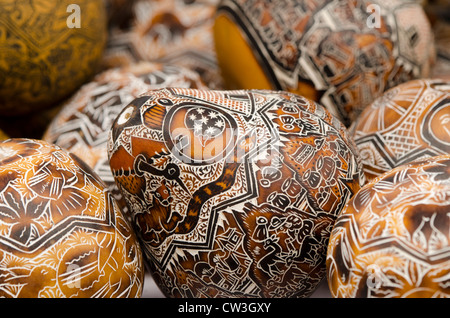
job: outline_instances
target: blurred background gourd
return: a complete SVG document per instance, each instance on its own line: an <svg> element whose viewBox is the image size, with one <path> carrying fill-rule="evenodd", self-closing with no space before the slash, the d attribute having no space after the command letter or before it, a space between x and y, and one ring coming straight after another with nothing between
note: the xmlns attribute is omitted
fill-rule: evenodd
<svg viewBox="0 0 450 318"><path fill-rule="evenodd" d="M79 87L98 71L99 64L101 60L107 37L107 20L104 2L100 0L81 0L76 2L68 0L33 0L29 1L0 1L0 115L18 116L43 110L53 106L76 91Z"/></svg>

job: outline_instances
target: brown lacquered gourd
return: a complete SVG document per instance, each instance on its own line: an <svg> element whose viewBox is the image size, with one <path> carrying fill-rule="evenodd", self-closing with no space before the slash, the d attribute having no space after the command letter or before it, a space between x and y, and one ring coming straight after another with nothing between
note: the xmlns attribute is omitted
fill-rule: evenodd
<svg viewBox="0 0 450 318"><path fill-rule="evenodd" d="M105 66L110 67L122 66L141 61L146 61L177 65L190 69L199 73L206 84L211 88L218 88L223 84L218 69L214 47L212 32L215 11L219 0L188 1L184 0L134 0L131 9L131 15L126 27L111 29L108 40L108 46L105 52L103 60ZM123 18L125 12L122 12L117 18ZM130 1L127 1L127 6L130 6ZM116 4L120 0L113 0Z"/></svg>
<svg viewBox="0 0 450 318"><path fill-rule="evenodd" d="M114 123L110 137L109 152L111 170L133 216L135 228L143 247L148 265L162 291L169 297L304 297L310 295L324 276L326 248L329 234L335 219L345 204L364 182L358 154L343 125L323 107L300 96L286 92L254 90L219 91L176 88L147 91L125 107Z"/></svg>
<svg viewBox="0 0 450 318"><path fill-rule="evenodd" d="M347 206L338 217L330 237L327 259L327 278L330 291L334 297L374 297L448 298L450 294L448 284L450 241L449 229L450 189L450 154L434 157L397 167L374 179L362 188L350 201Z"/></svg>
<svg viewBox="0 0 450 318"><path fill-rule="evenodd" d="M40 140L22 139L8 139L0 143L0 296L9 298L124 297L140 297L142 293L144 274L142 253L135 234L102 181L88 166L77 157L56 146Z"/></svg>
<svg viewBox="0 0 450 318"><path fill-rule="evenodd" d="M430 25L421 5L412 1L385 2L380 0L370 1L363 0L351 1L303 1L293 0L280 2L264 0L249 1L245 0L223 0L219 2L214 28L214 37L218 61L227 89L281 89L299 94L320 102L347 125L356 119L361 110L387 89L410 79L429 76L431 65L435 57L433 37Z"/></svg>
<svg viewBox="0 0 450 318"><path fill-rule="evenodd" d="M369 180L393 168L412 161L450 153L450 82L442 79L418 79L401 84L389 90L367 107L350 129L350 133L355 141L362 158L366 178Z"/></svg>

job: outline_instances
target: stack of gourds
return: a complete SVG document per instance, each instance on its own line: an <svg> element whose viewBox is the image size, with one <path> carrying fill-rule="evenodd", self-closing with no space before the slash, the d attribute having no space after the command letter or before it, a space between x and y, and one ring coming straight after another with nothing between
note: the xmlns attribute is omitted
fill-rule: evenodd
<svg viewBox="0 0 450 318"><path fill-rule="evenodd" d="M40 1L7 1L0 4L0 128L3 134L0 151L0 295L7 297L141 297L147 270L166 297L309 297L325 277L332 297L448 297L450 234L450 45L445 1L321 1L218 0L196 1L174 0Z"/></svg>

